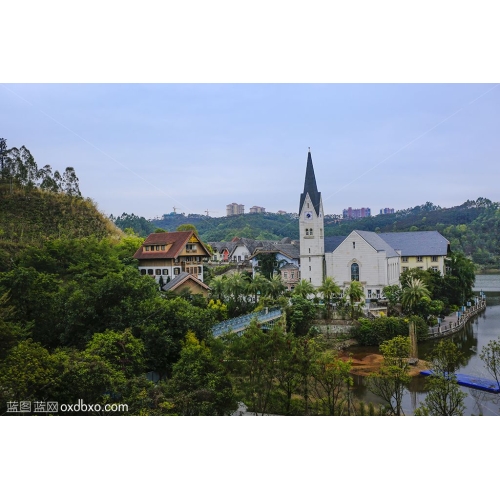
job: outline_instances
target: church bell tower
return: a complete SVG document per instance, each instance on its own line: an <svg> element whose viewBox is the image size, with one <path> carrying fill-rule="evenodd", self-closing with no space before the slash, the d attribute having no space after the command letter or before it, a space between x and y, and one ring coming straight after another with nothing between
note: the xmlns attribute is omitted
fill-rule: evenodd
<svg viewBox="0 0 500 500"><path fill-rule="evenodd" d="M314 287L318 287L322 285L324 276L324 261L325 257L324 248L324 217L321 193L318 192L312 160L311 153L309 149L307 160L306 172L303 192L300 196L299 219L300 243L300 265L301 279L311 283Z"/></svg>

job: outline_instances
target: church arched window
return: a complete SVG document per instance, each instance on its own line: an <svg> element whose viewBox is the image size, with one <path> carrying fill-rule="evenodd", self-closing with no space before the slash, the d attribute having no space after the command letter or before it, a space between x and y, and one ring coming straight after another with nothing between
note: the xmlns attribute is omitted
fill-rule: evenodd
<svg viewBox="0 0 500 500"><path fill-rule="evenodd" d="M353 263L351 266L351 281L359 281L359 266L357 263Z"/></svg>

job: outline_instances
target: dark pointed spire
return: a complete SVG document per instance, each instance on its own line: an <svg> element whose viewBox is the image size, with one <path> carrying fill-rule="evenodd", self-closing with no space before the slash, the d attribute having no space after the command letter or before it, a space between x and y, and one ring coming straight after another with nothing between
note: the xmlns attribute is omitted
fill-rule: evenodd
<svg viewBox="0 0 500 500"><path fill-rule="evenodd" d="M317 215L319 215L321 194L318 190L317 187L314 171L310 149L309 147L306 171L304 186L304 191L301 195L300 200L299 214L303 208L303 204L308 193L314 208Z"/></svg>

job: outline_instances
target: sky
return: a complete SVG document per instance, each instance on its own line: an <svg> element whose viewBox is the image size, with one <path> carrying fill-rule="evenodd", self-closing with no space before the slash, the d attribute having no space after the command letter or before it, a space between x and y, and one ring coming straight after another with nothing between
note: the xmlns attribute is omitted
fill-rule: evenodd
<svg viewBox="0 0 500 500"><path fill-rule="evenodd" d="M500 166L500 87L495 84L344 84L340 83L190 84L105 83L93 84L16 84L0 84L1 136L6 138L8 147L26 145L41 168L47 164L60 171L69 166L75 167L83 196L92 198L103 213L117 215L126 212L154 219L172 211L224 216L226 205L233 202L245 205L245 213L255 204L269 211L297 212L304 181L307 153L310 146L318 187L322 194L325 214L339 214L347 207L369 207L375 215L383 208L403 209L429 202L445 207L451 207L481 196L499 202Z"/></svg>

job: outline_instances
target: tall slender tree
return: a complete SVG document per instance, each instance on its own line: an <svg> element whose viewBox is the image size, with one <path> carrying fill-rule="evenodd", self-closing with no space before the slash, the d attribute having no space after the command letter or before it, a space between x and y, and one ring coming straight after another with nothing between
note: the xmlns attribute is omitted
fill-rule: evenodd
<svg viewBox="0 0 500 500"><path fill-rule="evenodd" d="M322 295L326 306L327 316L330 320L331 316L332 305L331 303L334 296L340 295L341 291L339 286L336 283L332 277L326 277L323 282L322 286L320 286L318 290Z"/></svg>
<svg viewBox="0 0 500 500"><path fill-rule="evenodd" d="M409 337L397 336L392 339L384 342L380 346L380 350L383 356L383 361L381 366L379 372L371 374L368 378L368 386L372 392L381 398L385 402L388 413L395 416L400 416L405 414L402 408L402 401L407 385L410 381L408 360L410 353L410 341Z"/></svg>
<svg viewBox="0 0 500 500"><path fill-rule="evenodd" d="M457 345L450 340L446 339L439 342L433 350L431 354L431 360L432 374L426 378L426 387L428 391L424 403L416 410L416 415L447 416L459 416L463 415L465 408L464 400L466 395L459 387L455 372L463 361L463 355Z"/></svg>

